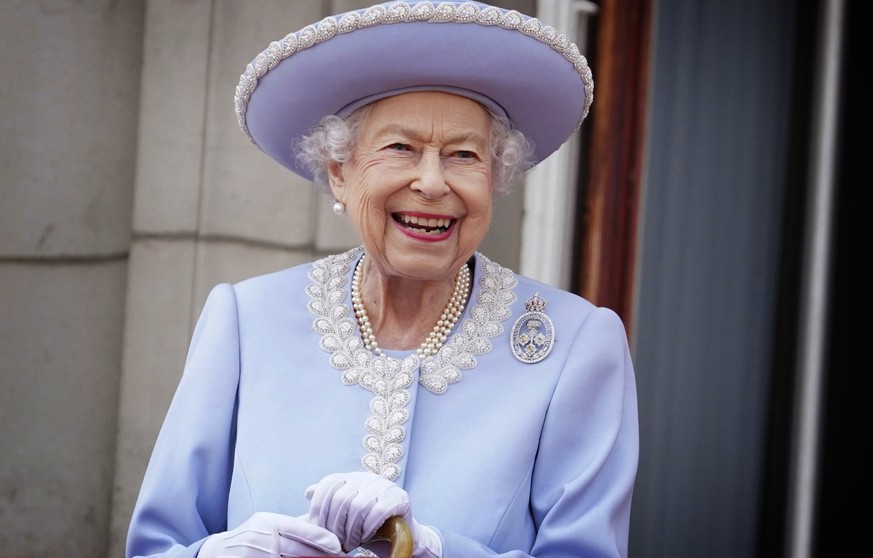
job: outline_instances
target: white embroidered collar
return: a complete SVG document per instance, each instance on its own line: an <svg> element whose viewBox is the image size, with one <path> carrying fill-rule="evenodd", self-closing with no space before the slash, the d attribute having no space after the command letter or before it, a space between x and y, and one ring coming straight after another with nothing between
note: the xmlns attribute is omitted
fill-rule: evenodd
<svg viewBox="0 0 873 558"><path fill-rule="evenodd" d="M365 422L370 434L364 437L364 445L368 452L361 462L368 469L394 481L400 474L399 461L403 453L401 442L405 437L404 423L409 419L405 407L412 398L407 390L412 385L416 369L420 368L419 383L434 394L446 393L448 385L462 380L462 371L476 368L476 356L491 352L491 340L503 332L503 322L511 316L510 306L518 299L513 289L517 283L514 273L477 252L475 256L480 271L475 278L481 288L467 318L457 327L445 344L435 355L422 359L414 352L401 360L387 355L375 356L365 348L359 336L351 305L348 285L350 268L363 255L363 248L360 247L315 261L309 275L311 282L305 289L311 299L307 307L315 317L313 327L321 336L320 347L330 354L329 363L342 372L342 382L347 385L360 385L375 394L370 406L373 415ZM473 293L478 292L474 284Z"/></svg>

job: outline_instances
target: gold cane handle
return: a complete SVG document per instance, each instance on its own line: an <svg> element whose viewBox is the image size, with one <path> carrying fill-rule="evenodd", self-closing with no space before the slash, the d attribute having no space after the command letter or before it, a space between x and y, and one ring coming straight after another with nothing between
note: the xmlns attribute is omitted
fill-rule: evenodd
<svg viewBox="0 0 873 558"><path fill-rule="evenodd" d="M399 516L394 516L390 518L378 529L373 538L375 540L389 540L391 544L391 550L388 558L411 558L413 553L413 540L410 528L403 518Z"/></svg>

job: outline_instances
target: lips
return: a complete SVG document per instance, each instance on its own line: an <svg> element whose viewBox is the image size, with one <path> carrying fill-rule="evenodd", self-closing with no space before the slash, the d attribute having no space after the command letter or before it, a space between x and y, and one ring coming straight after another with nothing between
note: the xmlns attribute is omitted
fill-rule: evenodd
<svg viewBox="0 0 873 558"><path fill-rule="evenodd" d="M396 213L392 215L396 222L411 231L419 234L434 235L442 235L452 227L456 220L451 218L441 217L433 217L418 215Z"/></svg>

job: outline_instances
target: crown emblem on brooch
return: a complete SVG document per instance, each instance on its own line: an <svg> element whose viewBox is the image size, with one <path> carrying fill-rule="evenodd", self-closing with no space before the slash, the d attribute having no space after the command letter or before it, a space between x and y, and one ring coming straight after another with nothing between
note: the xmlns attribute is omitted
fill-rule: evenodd
<svg viewBox="0 0 873 558"><path fill-rule="evenodd" d="M544 312L548 303L537 292L525 302L525 309L529 312Z"/></svg>

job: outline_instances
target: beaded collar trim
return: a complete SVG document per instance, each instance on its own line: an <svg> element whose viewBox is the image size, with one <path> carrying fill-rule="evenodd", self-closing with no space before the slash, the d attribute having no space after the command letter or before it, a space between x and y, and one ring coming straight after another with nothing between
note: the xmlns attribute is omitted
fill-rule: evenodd
<svg viewBox="0 0 873 558"><path fill-rule="evenodd" d="M513 272L493 262L480 253L474 254L485 273L477 278L480 288L476 302L470 309L469 315L435 355L422 359L413 351L411 355L401 360L385 355L376 356L366 349L358 334L347 287L349 271L364 251L359 247L337 255L329 256L315 262L309 273L310 283L305 289L311 299L307 306L315 318L312 328L321 335L320 347L330 354L329 363L341 372L344 385L360 385L375 394L370 406L371 416L364 422L367 433L362 443L367 452L361 461L365 468L394 481L400 474L399 462L403 454L402 443L409 414L405 407L412 400L408 388L413 384L416 369L420 369L419 383L434 394L445 394L449 385L462 380L462 370L471 370L477 366L476 356L492 351L491 339L503 333L503 322L511 316L510 306L518 299L514 289L517 281Z"/></svg>
<svg viewBox="0 0 873 558"><path fill-rule="evenodd" d="M458 23L500 27L521 32L549 46L562 55L571 63L579 74L585 90L585 105L577 124L577 129L587 115L593 98L593 77L585 57L580 53L578 46L554 28L541 22L536 18L530 18L514 10L505 11L492 6L482 7L473 2L462 3L421 1L416 3L408 2L398 2L388 5L376 5L362 12L350 12L336 16L329 16L319 22L287 35L279 41L274 41L249 64L241 76L234 95L235 112L240 129L254 142L246 122L246 110L248 102L260 79L282 61L296 53L328 40L337 35L376 25L409 22Z"/></svg>

